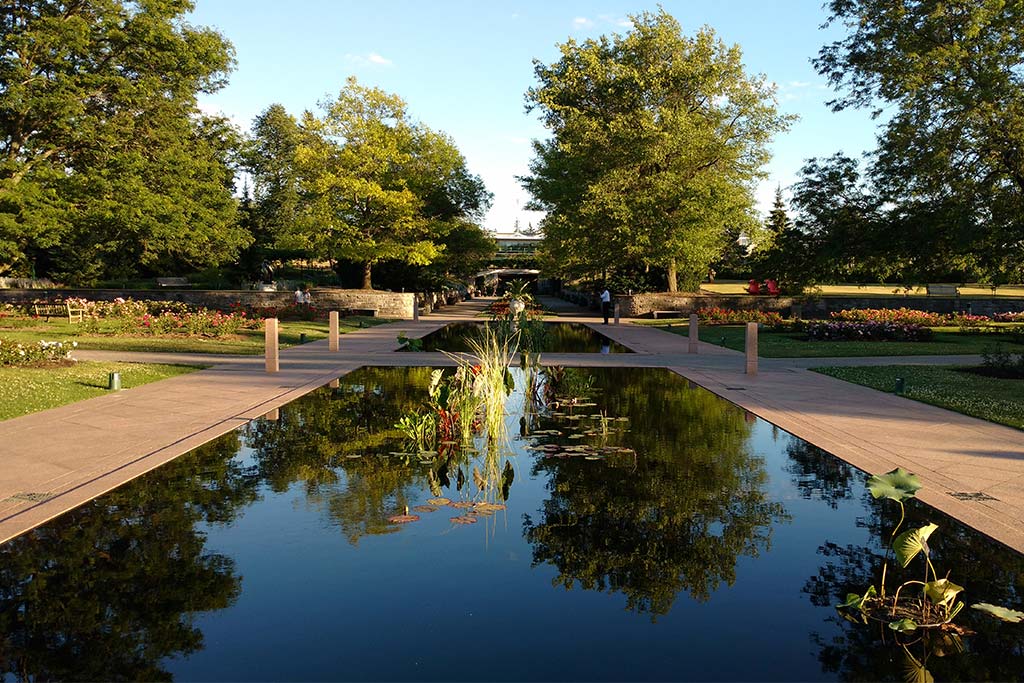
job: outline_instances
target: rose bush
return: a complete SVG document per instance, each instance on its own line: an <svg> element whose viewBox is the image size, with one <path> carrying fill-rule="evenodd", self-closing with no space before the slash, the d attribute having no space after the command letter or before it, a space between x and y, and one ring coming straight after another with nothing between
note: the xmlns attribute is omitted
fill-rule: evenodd
<svg viewBox="0 0 1024 683"><path fill-rule="evenodd" d="M809 340L816 341L929 341L932 337L932 330L925 326L903 323L869 321L868 322L832 321L804 323L803 328Z"/></svg>
<svg viewBox="0 0 1024 683"><path fill-rule="evenodd" d="M0 338L0 366L28 365L37 363L57 361L69 359L73 349L77 346L77 342L52 342L42 341L32 344L25 344Z"/></svg>

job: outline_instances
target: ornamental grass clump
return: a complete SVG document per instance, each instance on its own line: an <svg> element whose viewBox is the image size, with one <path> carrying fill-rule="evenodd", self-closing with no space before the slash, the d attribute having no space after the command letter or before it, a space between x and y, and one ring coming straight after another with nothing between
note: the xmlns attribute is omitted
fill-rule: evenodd
<svg viewBox="0 0 1024 683"><path fill-rule="evenodd" d="M932 330L917 324L869 321L865 322L834 321L804 323L803 327L809 341L892 341L909 342L928 341L933 337Z"/></svg>
<svg viewBox="0 0 1024 683"><path fill-rule="evenodd" d="M0 338L0 366L18 366L70 360L72 351L77 346L77 342L42 341L32 344L25 344Z"/></svg>

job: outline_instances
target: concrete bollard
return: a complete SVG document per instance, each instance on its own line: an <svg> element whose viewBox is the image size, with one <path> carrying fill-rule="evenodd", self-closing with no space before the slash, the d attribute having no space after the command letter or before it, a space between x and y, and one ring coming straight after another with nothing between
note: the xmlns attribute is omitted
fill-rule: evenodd
<svg viewBox="0 0 1024 683"><path fill-rule="evenodd" d="M267 373L275 373L279 371L279 328L278 319L274 318L268 318L264 320L265 330L265 364Z"/></svg>
<svg viewBox="0 0 1024 683"><path fill-rule="evenodd" d="M746 359L746 374L751 375L756 375L758 371L758 323L749 321L746 325L746 341L745 345Z"/></svg>
<svg viewBox="0 0 1024 683"><path fill-rule="evenodd" d="M280 417L280 413L279 408L274 408L263 415L263 419L269 421L279 421Z"/></svg>
<svg viewBox="0 0 1024 683"><path fill-rule="evenodd" d="M331 380L328 384L328 387L332 389L336 389L340 388L340 380L338 379L333 379L335 380Z"/></svg>
<svg viewBox="0 0 1024 683"><path fill-rule="evenodd" d="M699 332L698 315L696 314L689 314L688 345L688 352L694 354L698 353Z"/></svg>
<svg viewBox="0 0 1024 683"><path fill-rule="evenodd" d="M339 315L338 311L329 311L329 350L336 353L339 349Z"/></svg>
<svg viewBox="0 0 1024 683"><path fill-rule="evenodd" d="M620 303L615 301L614 308L614 324L619 326L620 322Z"/></svg>

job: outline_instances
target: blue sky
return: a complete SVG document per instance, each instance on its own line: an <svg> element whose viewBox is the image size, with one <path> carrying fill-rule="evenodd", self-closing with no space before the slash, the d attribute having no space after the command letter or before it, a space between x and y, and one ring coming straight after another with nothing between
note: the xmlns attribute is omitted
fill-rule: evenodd
<svg viewBox="0 0 1024 683"><path fill-rule="evenodd" d="M555 62L558 42L628 31L627 15L658 10L654 3L548 1L531 2L373 0L356 2L339 0L197 0L191 23L217 28L236 46L237 66L226 89L200 100L204 110L224 112L245 130L258 113L276 101L296 115L337 93L348 75L404 97L414 117L452 137L466 157L470 170L481 175L496 201L484 224L494 231L509 232L517 217L523 226L539 218L521 210L528 198L514 178L526 172L531 153L529 139L546 136L535 115L525 114L523 94L534 83L532 61ZM823 44L841 35L834 29L819 29L826 17L819 0L665 0L661 5L681 23L686 34L708 24L728 43L739 43L749 73L762 73L777 84L780 110L801 116L789 132L778 137L773 146L774 156L758 192L759 207L766 211L776 186L793 184L804 159L843 151L854 156L874 147L875 124L865 112L830 113L824 103L834 95L809 62Z"/></svg>

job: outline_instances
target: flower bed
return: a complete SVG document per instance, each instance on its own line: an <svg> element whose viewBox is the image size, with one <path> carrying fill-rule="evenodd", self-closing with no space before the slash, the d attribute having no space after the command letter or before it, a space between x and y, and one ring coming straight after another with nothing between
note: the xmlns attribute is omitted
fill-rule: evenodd
<svg viewBox="0 0 1024 683"><path fill-rule="evenodd" d="M929 341L932 337L932 330L925 326L903 323L869 321L865 322L837 321L804 323L804 328L810 341Z"/></svg>
<svg viewBox="0 0 1024 683"><path fill-rule="evenodd" d="M38 363L68 360L73 349L77 346L77 342L52 342L42 341L32 344L24 344L0 338L0 366L6 366L29 365Z"/></svg>
<svg viewBox="0 0 1024 683"><path fill-rule="evenodd" d="M993 318L996 322L1011 322L1024 323L1024 311L1020 312L1012 313L1011 312L1005 313L999 313L994 315Z"/></svg>
<svg viewBox="0 0 1024 683"><path fill-rule="evenodd" d="M715 307L717 308L702 308L697 311L698 319L709 324L736 324L753 322L776 326L784 324L782 316L775 312L768 312L757 310L734 310Z"/></svg>
<svg viewBox="0 0 1024 683"><path fill-rule="evenodd" d="M950 318L941 314L904 308L897 309L852 309L831 313L831 319L839 321L885 323L890 323L902 325L912 325L924 327L936 327L950 324Z"/></svg>
<svg viewBox="0 0 1024 683"><path fill-rule="evenodd" d="M206 309L201 309L195 312L177 313L166 311L158 315L145 314L138 319L139 331L155 334L182 334L218 337L229 334L235 334L244 329L255 329L262 325L261 321L248 318L245 312L227 314Z"/></svg>

